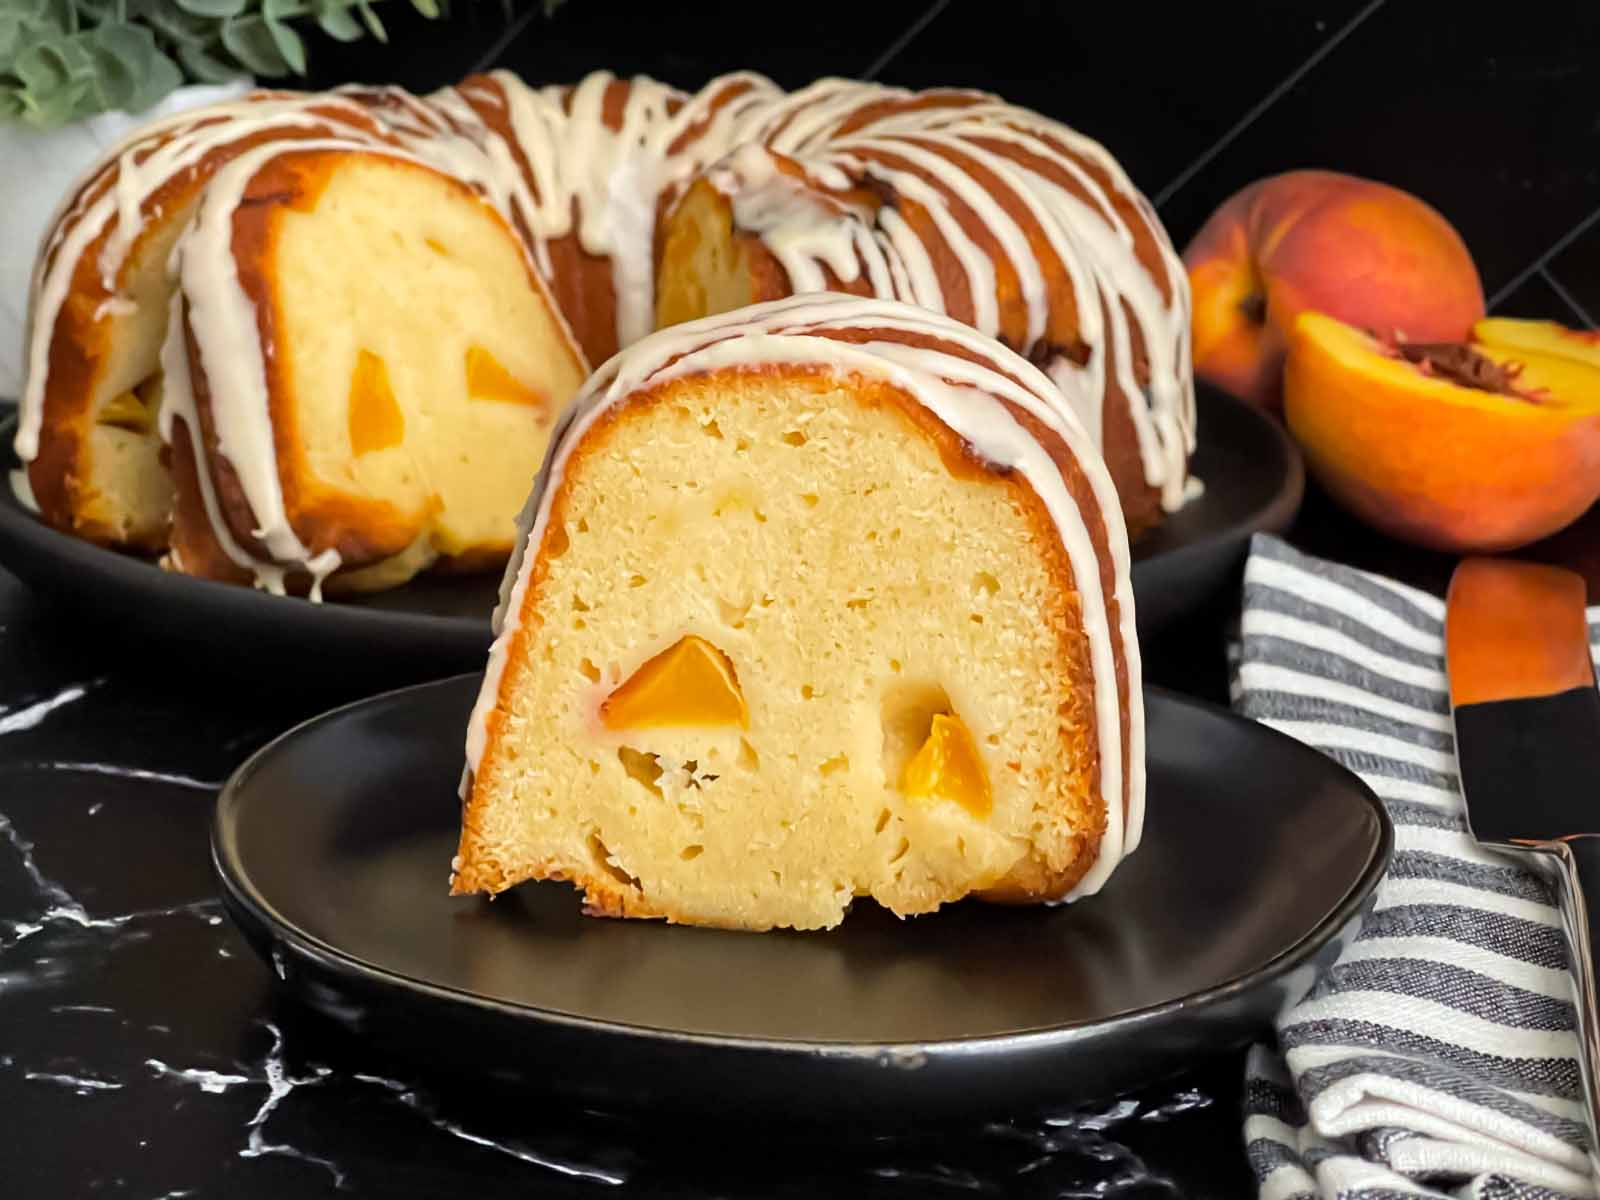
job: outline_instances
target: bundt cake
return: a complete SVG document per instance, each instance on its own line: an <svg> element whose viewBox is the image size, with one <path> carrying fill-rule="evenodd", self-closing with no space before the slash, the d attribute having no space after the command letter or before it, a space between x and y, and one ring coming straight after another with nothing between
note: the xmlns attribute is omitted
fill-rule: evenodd
<svg viewBox="0 0 1600 1200"><path fill-rule="evenodd" d="M265 93L159 123L116 150L69 198L38 262L32 306L29 371L16 444L32 498L47 522L110 546L167 554L168 566L195 574L278 585L388 586L431 563L460 568L496 561L508 539L457 522L465 479L477 510L519 490L543 448L549 407L513 416L447 401L424 413L414 389L443 380L441 362L460 365L470 303L453 323L440 297L413 304L414 284L480 261L471 254L428 257L425 213L397 211L376 188L390 177L421 181L420 163L457 184L416 182L415 196L473 193L506 223L533 269L517 304L497 305L474 369L560 407L588 368L659 327L787 295L828 290L911 301L996 337L1046 371L1105 453L1132 529L1142 531L1183 501L1194 426L1185 277L1153 212L1104 150L1059 124L977 92L913 92L830 78L789 96L757 74L724 75L692 96L651 80L596 73L571 86L533 88L500 71L421 98L394 87L352 87L317 96ZM351 235L314 263L330 293L277 276L265 231L303 227L308 204L328 226L356 230L355 204L411 251L377 269L377 236ZM404 444L362 453L331 434L352 424L351 401L386 382L406 419ZM257 168L303 188L291 202L231 174L232 216L207 201L212 233L201 237L195 211L231 162L258 151ZM332 169L333 158L297 159L265 148L299 142L387 156L390 165ZM506 441L452 481L435 477L471 445L494 446L496 428ZM482 283L486 295L505 296L516 255L504 253ZM243 309L271 292L273 310L257 318L252 348ZM474 414L475 431L455 439L443 412ZM165 376L191 364L193 400ZM327 204L312 177L344 181ZM291 419L267 402L292 389ZM181 234L180 279L165 270ZM447 290L458 298L473 290L460 276ZM492 487L488 474L524 472Z"/></svg>
<svg viewBox="0 0 1600 1200"><path fill-rule="evenodd" d="M1139 840L1143 803L1143 727L1126 532L1112 482L1088 432L1053 382L1018 354L950 318L898 302L823 293L780 300L658 331L619 353L590 379L560 421L522 520L526 533L505 580L489 668L470 729L460 850L451 868L454 893L497 892L528 879L563 879L580 887L592 913L748 929L833 927L858 895L909 916L970 895L1020 903L1091 894Z"/></svg>

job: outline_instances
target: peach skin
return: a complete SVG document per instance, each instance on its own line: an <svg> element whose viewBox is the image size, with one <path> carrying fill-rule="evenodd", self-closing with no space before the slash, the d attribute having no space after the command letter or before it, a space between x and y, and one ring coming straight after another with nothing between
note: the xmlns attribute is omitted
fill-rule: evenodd
<svg viewBox="0 0 1600 1200"><path fill-rule="evenodd" d="M1280 408L1283 363L1290 332L1301 311L1321 311L1388 339L1400 337L1413 341L1464 341L1484 311L1482 287L1470 254L1454 228L1435 210L1409 193L1377 182L1331 172L1305 170L1256 181L1222 204L1183 253L1193 293L1193 352L1196 377L1270 410Z"/></svg>
<svg viewBox="0 0 1600 1200"><path fill-rule="evenodd" d="M1285 418L1314 476L1337 501L1375 528L1408 542L1449 552L1495 552L1524 545L1570 524L1600 496L1600 369L1571 359L1485 345L1383 342L1325 315L1306 312L1292 330L1285 375Z"/></svg>

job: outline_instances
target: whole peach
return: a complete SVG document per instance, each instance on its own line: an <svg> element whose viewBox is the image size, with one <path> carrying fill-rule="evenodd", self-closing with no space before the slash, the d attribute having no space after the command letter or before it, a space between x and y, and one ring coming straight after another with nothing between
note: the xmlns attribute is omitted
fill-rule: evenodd
<svg viewBox="0 0 1600 1200"><path fill-rule="evenodd" d="M1301 170L1257 181L1234 195L1215 212L1183 253L1193 293L1193 355L1197 377L1272 411L1281 407L1283 363L1289 334L1301 311L1320 311L1384 338L1434 342L1464 341L1485 309L1478 272L1460 236L1444 217L1417 197L1383 183L1326 171Z"/></svg>

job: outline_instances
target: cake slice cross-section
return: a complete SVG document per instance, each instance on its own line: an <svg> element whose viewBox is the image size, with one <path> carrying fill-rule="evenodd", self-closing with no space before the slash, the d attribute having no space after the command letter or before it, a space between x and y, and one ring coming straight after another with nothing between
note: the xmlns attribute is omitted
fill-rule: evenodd
<svg viewBox="0 0 1600 1200"><path fill-rule="evenodd" d="M405 154L334 141L273 141L241 154L216 174L173 254L177 283L163 353L162 437L170 446L176 504L167 565L187 574L285 589L371 590L400 584L424 568L467 570L503 565L514 543L516 513L540 461L560 406L576 392L586 364L516 235L501 215L465 183Z"/></svg>
<svg viewBox="0 0 1600 1200"><path fill-rule="evenodd" d="M535 878L577 884L591 913L753 930L832 928L860 896L907 917L971 895L1008 902L1052 901L1094 893L1139 838L1143 805L1142 713L1125 529L1115 490L1091 439L1048 378L1021 357L953 320L897 302L824 294L781 300L659 331L621 353L589 380L558 426L523 519L523 540L507 575L488 672L471 725L455 893L497 892Z"/></svg>

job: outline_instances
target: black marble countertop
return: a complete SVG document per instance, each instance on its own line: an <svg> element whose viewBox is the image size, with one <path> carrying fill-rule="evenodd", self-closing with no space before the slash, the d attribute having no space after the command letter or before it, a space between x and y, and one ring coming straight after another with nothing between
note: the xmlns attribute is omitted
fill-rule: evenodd
<svg viewBox="0 0 1600 1200"><path fill-rule="evenodd" d="M208 828L217 786L256 746L343 697L301 690L289 665L280 680L230 684L169 648L120 645L115 611L65 615L0 569L0 1115L0 1196L38 1198L314 1197L867 1196L1239 1196L1249 1189L1239 1125L1242 1057L1228 1053L1164 1085L1095 1106L1040 1114L976 1114L969 1126L867 1135L824 1125L814 1132L736 1126L733 1114L698 1116L692 1125L664 1114L621 1116L548 1109L537 1095L500 1093L448 1076L448 1064L390 1059L276 995L271 973L225 919L210 869Z"/></svg>

